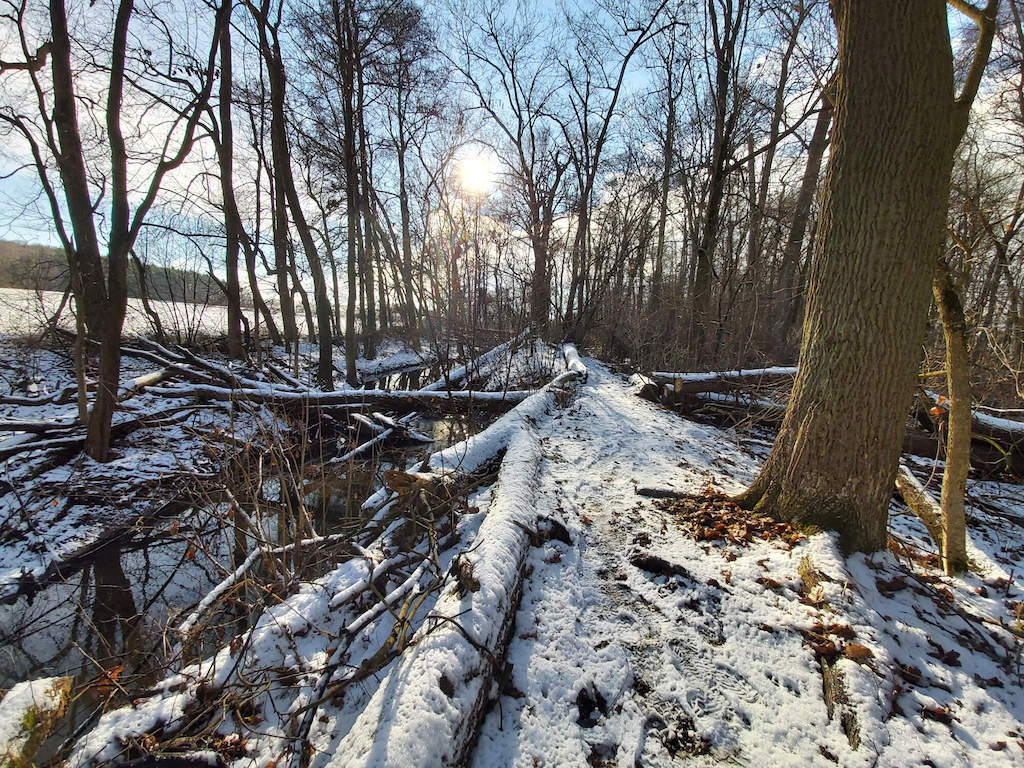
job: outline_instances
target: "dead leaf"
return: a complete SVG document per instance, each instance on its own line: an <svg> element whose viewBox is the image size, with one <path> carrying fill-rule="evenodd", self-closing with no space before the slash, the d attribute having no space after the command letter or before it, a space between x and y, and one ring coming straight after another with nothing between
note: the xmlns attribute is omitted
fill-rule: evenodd
<svg viewBox="0 0 1024 768"><path fill-rule="evenodd" d="M874 658L874 654L870 649L863 645L855 642L850 642L845 647L842 654L848 659L857 663L863 664Z"/></svg>
<svg viewBox="0 0 1024 768"><path fill-rule="evenodd" d="M948 708L936 706L930 707L927 706L922 709L921 714L923 718L942 723L946 725L951 725L953 718L951 713Z"/></svg>
<svg viewBox="0 0 1024 768"><path fill-rule="evenodd" d="M831 660L839 655L839 651L834 642L830 640L826 640L821 643L811 643L811 647L818 656L827 660Z"/></svg>
<svg viewBox="0 0 1024 768"><path fill-rule="evenodd" d="M832 624L827 628L827 632L846 640L852 640L855 635L854 631L850 626L841 624Z"/></svg>

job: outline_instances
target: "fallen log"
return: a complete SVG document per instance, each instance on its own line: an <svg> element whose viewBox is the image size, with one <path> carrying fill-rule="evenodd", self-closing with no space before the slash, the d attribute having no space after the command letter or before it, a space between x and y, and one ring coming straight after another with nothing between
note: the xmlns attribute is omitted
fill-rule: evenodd
<svg viewBox="0 0 1024 768"><path fill-rule="evenodd" d="M943 532L941 507L912 473L906 465L901 462L896 481L896 486L908 507L923 523L940 553L942 550Z"/></svg>
<svg viewBox="0 0 1024 768"><path fill-rule="evenodd" d="M530 541L528 534L536 525L536 499L541 451L534 428L525 425L513 436L500 471L494 498L476 538L446 582L440 597L407 651L385 679L333 753L329 766L396 766L459 765L465 762L487 708L492 680L502 664L522 590L524 568Z"/></svg>
<svg viewBox="0 0 1024 768"><path fill-rule="evenodd" d="M27 451L79 448L84 444L86 437L86 428L76 422L70 425L63 422L52 422L48 425L44 422L30 422L9 420L9 423L29 427L0 443L0 461ZM137 415L115 422L111 429L111 439L120 439L141 428L150 428L169 425L184 419L195 406L175 406L156 413Z"/></svg>
<svg viewBox="0 0 1024 768"><path fill-rule="evenodd" d="M473 378L479 377L487 364L508 350L513 349L524 341L530 332L528 328L514 338L489 350L470 361L465 365L454 368L447 375L421 388L421 391L441 391L459 383L468 377Z"/></svg>
<svg viewBox="0 0 1024 768"><path fill-rule="evenodd" d="M455 560L433 609L412 640L410 648L388 674L333 753L330 766L396 766L464 765L488 707L492 682L502 667L521 595L531 531L537 527L536 497L538 492L541 451L534 423L555 403L563 385L584 379L587 369L580 362L479 434L430 458L429 467L443 470L457 465L463 472L474 470L499 449L506 448L490 506L473 543Z"/></svg>
<svg viewBox="0 0 1024 768"><path fill-rule="evenodd" d="M198 384L178 387L154 387L149 389L150 393L172 398L195 398L207 401L242 403L292 405L307 408L354 405L397 406L414 404L439 403L450 400L495 404L500 403L519 403L534 394L534 390L512 390L504 392L464 391L400 391L351 389L336 391L323 391L315 390L299 391L266 385L258 388L230 388Z"/></svg>
<svg viewBox="0 0 1024 768"><path fill-rule="evenodd" d="M657 371L651 373L650 378L660 385L670 385L675 395L715 392L724 392L774 384L791 382L797 371L795 367L775 367L717 372L690 372L680 373Z"/></svg>
<svg viewBox="0 0 1024 768"><path fill-rule="evenodd" d="M722 422L731 425L753 416L762 424L769 426L780 426L785 413L784 405L761 399L717 393L699 393L681 398L675 405L681 412L694 416L702 415L717 423ZM1024 443L1008 451L984 439L973 439L971 447L971 467L979 472L990 475L1005 471L1024 476ZM935 434L918 429L908 428L904 437L902 452L928 459L945 460L944 442Z"/></svg>
<svg viewBox="0 0 1024 768"><path fill-rule="evenodd" d="M1003 444L1008 449L1020 448L1024 449L1024 422L1017 421L992 415L975 409L971 413L972 431L973 435L987 437ZM945 398L940 398L936 393L925 390L924 393L932 405L932 416L939 415L944 416L948 413L949 403Z"/></svg>
<svg viewBox="0 0 1024 768"><path fill-rule="evenodd" d="M36 753L65 716L70 702L73 677L50 677L42 679L24 681L13 686L0 701L0 765L4 768L26 768L35 764Z"/></svg>
<svg viewBox="0 0 1024 768"><path fill-rule="evenodd" d="M374 411L372 419L368 419L360 414L353 413L352 418L367 424L373 432L373 437L355 447L346 453L330 459L327 464L334 464L343 463L374 448L388 440L412 441L423 443L432 443L433 439L410 429L407 423L415 414L411 414L396 420Z"/></svg>

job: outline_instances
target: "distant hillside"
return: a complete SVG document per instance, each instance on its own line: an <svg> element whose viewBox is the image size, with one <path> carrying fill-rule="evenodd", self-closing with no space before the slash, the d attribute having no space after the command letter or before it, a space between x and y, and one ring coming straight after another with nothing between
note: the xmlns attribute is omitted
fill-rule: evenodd
<svg viewBox="0 0 1024 768"><path fill-rule="evenodd" d="M0 240L0 288L13 288L29 290L45 290L63 292L68 285L69 273L65 256L62 250L40 245L32 245ZM151 299L158 300L219 305L226 304L222 292L208 274L187 270L150 265L147 270L147 283ZM128 296L134 298L140 298L138 274L130 264L128 278Z"/></svg>

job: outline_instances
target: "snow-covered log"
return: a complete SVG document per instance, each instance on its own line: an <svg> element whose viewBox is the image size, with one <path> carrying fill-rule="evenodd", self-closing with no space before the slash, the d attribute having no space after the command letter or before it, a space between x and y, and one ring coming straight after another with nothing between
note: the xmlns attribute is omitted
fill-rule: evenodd
<svg viewBox="0 0 1024 768"><path fill-rule="evenodd" d="M80 426L75 417L44 420L40 419L0 419L0 432L26 432L38 434L53 432L58 432L70 430Z"/></svg>
<svg viewBox="0 0 1024 768"><path fill-rule="evenodd" d="M525 559L530 544L528 532L536 527L536 500L541 452L535 425L553 406L565 386L586 378L587 369L573 347L566 356L569 369L479 434L432 456L428 465L436 471L473 472L505 448L492 503L473 543L467 548L443 586L440 597L407 651L388 675L333 754L331 766L446 766L464 763L486 710L492 682L503 660L521 594Z"/></svg>
<svg viewBox="0 0 1024 768"><path fill-rule="evenodd" d="M52 677L21 682L13 686L0 701L0 767L5 768L20 768L33 765L36 753L52 732L57 723L66 712L73 680L71 677Z"/></svg>
<svg viewBox="0 0 1024 768"><path fill-rule="evenodd" d="M381 684L371 700L336 749L329 765L335 768L393 766L402 768L458 765L464 762L486 710L492 681L505 652L522 588L523 571L529 544L528 532L536 525L536 500L541 453L536 430L523 420L508 445L490 507L473 544L468 549L411 646Z"/></svg>
<svg viewBox="0 0 1024 768"><path fill-rule="evenodd" d="M408 423L415 414L410 414L396 420L374 411L372 420L358 413L351 414L352 418L369 426L374 435L370 439L356 446L346 453L329 460L327 464L334 464L343 463L370 450L375 446L379 445L389 440L402 440L423 443L432 443L433 439L415 431L408 427Z"/></svg>
<svg viewBox="0 0 1024 768"><path fill-rule="evenodd" d="M975 432L998 439L1003 439L1013 442L1024 441L1024 422L1017 421L989 414L976 410L972 414L972 426Z"/></svg>
<svg viewBox="0 0 1024 768"><path fill-rule="evenodd" d="M908 508L922 521L940 552L942 551L942 514L940 505L927 491L905 464L901 463L896 480L896 485Z"/></svg>
<svg viewBox="0 0 1024 768"><path fill-rule="evenodd" d="M715 392L702 392L695 395L697 399L710 403L738 406L764 417L781 420L785 413L786 405L761 398L757 398L750 395L740 393L730 394Z"/></svg>
<svg viewBox="0 0 1024 768"><path fill-rule="evenodd" d="M299 542L270 549L256 547L240 565L206 594L189 616L178 626L177 631L183 636L187 636L196 625L199 620L221 596L233 586L238 583L260 558L279 556L299 548L314 546L322 547L346 541L349 537L345 534L332 534L327 536L304 539ZM351 555L355 550L346 545L347 554Z"/></svg>
<svg viewBox="0 0 1024 768"><path fill-rule="evenodd" d="M485 464L507 447L514 436L546 413L553 402L554 393L568 383L580 380L585 375L576 370L569 370L559 375L547 385L527 398L513 409L495 421L484 430L431 456L429 462L430 469L445 471L473 472Z"/></svg>
<svg viewBox="0 0 1024 768"><path fill-rule="evenodd" d="M533 394L533 390L513 390L505 392L456 391L446 392L411 390L407 391L351 389L332 391L309 390L303 391L280 388L265 384L257 388L242 388L236 389L206 385L193 385L177 387L156 387L148 389L150 393L172 398L195 398L224 402L245 402L263 404L295 405L305 407L323 407L366 404L383 405L409 403L442 402L449 399L493 403L518 403Z"/></svg>
<svg viewBox="0 0 1024 768"><path fill-rule="evenodd" d="M1024 422L998 417L974 408L972 412L972 431L975 436L983 436L1006 444L1011 447L1024 449ZM925 394L933 407L948 412L949 402L934 392L925 390Z"/></svg>
<svg viewBox="0 0 1024 768"><path fill-rule="evenodd" d="M691 394L701 392L721 392L782 382L791 380L797 372L796 367L782 367L776 366L757 369L749 369L715 372L682 372L678 373L659 371L652 372L650 376L657 383L672 386L675 394Z"/></svg>
<svg viewBox="0 0 1024 768"><path fill-rule="evenodd" d="M580 378L585 381L588 373L586 367L581 360L577 349L574 344L568 343L562 346L562 354L567 370L579 374Z"/></svg>
<svg viewBox="0 0 1024 768"><path fill-rule="evenodd" d="M529 335L529 328L514 338L489 350L470 361L465 365L456 367L450 371L447 377L443 377L423 387L421 391L440 391L460 382L469 375L475 377L481 375L487 365L510 349L513 349L524 341Z"/></svg>

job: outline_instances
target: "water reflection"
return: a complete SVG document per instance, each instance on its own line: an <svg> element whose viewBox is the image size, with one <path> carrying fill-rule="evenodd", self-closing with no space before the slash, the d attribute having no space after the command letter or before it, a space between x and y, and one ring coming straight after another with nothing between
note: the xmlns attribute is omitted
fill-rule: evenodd
<svg viewBox="0 0 1024 768"><path fill-rule="evenodd" d="M23 599L0 608L0 689L22 680L60 674L75 675L80 684L98 680L108 695L130 694L160 678L168 653L179 640L167 627L177 626L203 596L235 568L242 552L256 547L256 534L250 531L248 540L240 541L226 502L209 500L206 505L182 512L177 518L150 521L91 548L77 572L68 575L67 580L41 590L30 605ZM299 494L318 534L354 532L365 522L362 501L381 487L384 470L416 466L432 453L459 442L487 425L495 414L479 411L470 416L417 416L406 423L413 430L431 438L433 442L390 446L339 465L313 465ZM225 614L208 617L206 635L190 641L185 651L191 657L204 655L248 625L264 601L280 599L251 588L231 596ZM276 544L280 522L279 511L289 500L274 475L266 474L259 497L250 500L235 488L260 537ZM301 577L314 578L332 567L333 561L313 558Z"/></svg>

